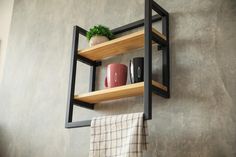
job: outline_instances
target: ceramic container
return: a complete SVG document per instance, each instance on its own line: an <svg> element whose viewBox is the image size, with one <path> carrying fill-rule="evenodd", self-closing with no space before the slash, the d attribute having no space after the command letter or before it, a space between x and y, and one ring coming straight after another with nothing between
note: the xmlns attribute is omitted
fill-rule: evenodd
<svg viewBox="0 0 236 157"><path fill-rule="evenodd" d="M107 67L107 72L105 80L105 87L110 87L108 88L115 87L125 85L126 85L127 79L127 66L123 64L119 64L113 63L114 64L109 64Z"/></svg>
<svg viewBox="0 0 236 157"><path fill-rule="evenodd" d="M105 36L93 36L89 41L89 46L91 47L104 42L109 41L109 39Z"/></svg>

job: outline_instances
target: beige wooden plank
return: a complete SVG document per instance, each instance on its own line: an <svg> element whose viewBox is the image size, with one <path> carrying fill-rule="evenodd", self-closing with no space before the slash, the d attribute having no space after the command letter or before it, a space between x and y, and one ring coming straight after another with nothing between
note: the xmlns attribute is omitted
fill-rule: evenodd
<svg viewBox="0 0 236 157"><path fill-rule="evenodd" d="M75 96L75 99L79 99L78 100L90 103L97 103L102 101L113 100L127 97L143 95L144 91L144 82L140 82L140 83L131 84L117 87L104 89L102 90L92 92L78 95L79 96ZM160 89L166 90L166 87L159 83L155 81L152 81L152 84L157 87L162 88Z"/></svg>
<svg viewBox="0 0 236 157"><path fill-rule="evenodd" d="M101 60L105 58L121 54L126 53L127 53L131 50L132 50L144 47L144 30L140 30L142 31L135 32L118 38L108 41L104 43L99 44L95 46L81 50L78 51L81 56L88 58L92 60ZM152 31L161 37L165 40L166 40L166 37L155 29L153 27Z"/></svg>
<svg viewBox="0 0 236 157"><path fill-rule="evenodd" d="M167 91L167 87L160 83L153 80L152 83L152 85L162 89L166 91Z"/></svg>

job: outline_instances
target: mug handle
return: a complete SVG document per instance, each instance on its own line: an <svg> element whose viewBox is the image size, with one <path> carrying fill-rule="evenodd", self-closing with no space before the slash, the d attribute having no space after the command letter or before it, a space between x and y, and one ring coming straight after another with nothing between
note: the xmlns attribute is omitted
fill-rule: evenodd
<svg viewBox="0 0 236 157"><path fill-rule="evenodd" d="M107 78L107 77L106 75L104 82L105 87L108 87Z"/></svg>
<svg viewBox="0 0 236 157"><path fill-rule="evenodd" d="M130 80L131 84L133 84L133 82L131 72L131 67L132 61L130 60L129 64L129 68Z"/></svg>

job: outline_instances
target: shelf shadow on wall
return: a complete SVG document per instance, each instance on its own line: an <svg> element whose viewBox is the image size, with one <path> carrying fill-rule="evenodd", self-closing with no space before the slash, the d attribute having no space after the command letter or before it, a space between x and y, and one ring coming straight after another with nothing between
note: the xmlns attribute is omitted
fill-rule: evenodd
<svg viewBox="0 0 236 157"><path fill-rule="evenodd" d="M7 144L8 140L7 139L7 135L4 131L3 127L0 126L0 156L2 157L7 156L6 151L7 153Z"/></svg>

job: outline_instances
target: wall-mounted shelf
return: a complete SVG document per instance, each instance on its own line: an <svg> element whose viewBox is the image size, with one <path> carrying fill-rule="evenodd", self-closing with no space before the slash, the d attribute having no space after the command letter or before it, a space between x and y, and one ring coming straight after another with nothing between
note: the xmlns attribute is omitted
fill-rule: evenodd
<svg viewBox="0 0 236 157"><path fill-rule="evenodd" d="M143 95L144 91L144 82L140 82L140 83L131 84L117 87L104 89L102 90L96 91L78 95L74 97L74 99L85 102L90 103L98 103L103 101L112 100L129 97ZM167 88L161 84L155 81L152 81L152 84L153 88L160 88L164 90L165 91L167 91Z"/></svg>
<svg viewBox="0 0 236 157"><path fill-rule="evenodd" d="M90 109L94 109L95 104L103 101L112 100L135 96L143 95L144 107L144 116L146 120L152 119L152 93L156 94L165 98L170 98L170 76L169 43L169 14L153 0L145 0L145 18L141 20L122 26L112 30L113 34L115 35L144 26L144 30L139 31L125 35L107 42L88 48L81 50L78 49L79 41L79 34L86 36L87 31L79 26L74 26L73 33L72 51L71 60L69 85L68 100L65 125L66 128L83 127L90 125L91 120L73 122L73 111L74 105ZM144 82L137 83L128 85L95 91L96 73L96 67L101 65L103 59L121 54L127 53L131 50L133 50L144 47ZM78 60L90 66L90 83L89 92L83 94L75 95L75 85L77 66ZM162 51L162 82L160 83L155 81L152 77L152 50L153 44L158 44L158 49ZM162 21L162 32L160 32L156 29L152 27L152 22ZM152 9L157 13L157 15L152 16Z"/></svg>
<svg viewBox="0 0 236 157"><path fill-rule="evenodd" d="M99 60L105 59L105 58L118 55L120 54L127 53L131 50L133 50L144 47L144 30L140 30L142 31L135 32L118 38L108 41L104 43L99 44L90 48L87 48L83 50L79 50L79 55L80 55L94 61ZM166 41L166 37L154 28L152 28L152 31L153 35L158 36L165 41Z"/></svg>

